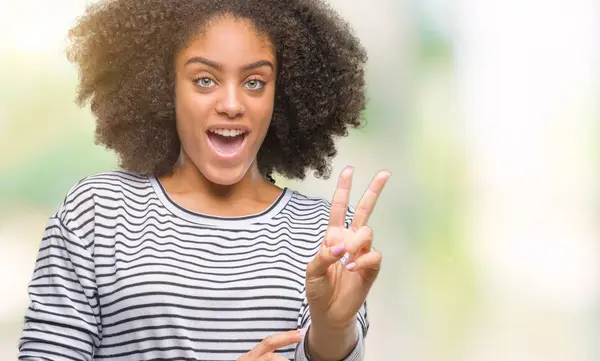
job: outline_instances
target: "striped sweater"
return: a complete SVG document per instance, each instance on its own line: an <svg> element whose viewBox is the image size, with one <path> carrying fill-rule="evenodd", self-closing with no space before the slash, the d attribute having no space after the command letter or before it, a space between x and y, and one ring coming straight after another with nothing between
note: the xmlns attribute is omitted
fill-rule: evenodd
<svg viewBox="0 0 600 361"><path fill-rule="evenodd" d="M324 199L307 197L286 188L274 203L261 213L243 217L215 217L186 210L172 201L156 178L124 172L110 172L90 176L76 184L48 223L40 246L33 276L28 288L30 300L19 345L19 359L40 361L143 360L235 360L270 334L308 327L310 320L304 289L306 265L316 254L327 226L330 203ZM364 356L364 340L368 327L365 304L358 314L359 343L346 360L361 360ZM303 342L293 345L275 351L287 359L301 361L308 360ZM352 220L350 210L346 222Z"/></svg>

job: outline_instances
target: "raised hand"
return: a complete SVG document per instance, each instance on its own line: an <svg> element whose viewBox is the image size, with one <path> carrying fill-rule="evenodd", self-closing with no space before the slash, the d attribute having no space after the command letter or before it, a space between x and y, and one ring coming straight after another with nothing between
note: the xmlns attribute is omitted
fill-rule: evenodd
<svg viewBox="0 0 600 361"><path fill-rule="evenodd" d="M344 226L352 182L353 168L347 168L342 171L333 197L328 227L320 250L313 260L308 264L306 272L306 291L313 325L317 324L329 330L346 329L355 321L356 316L379 272L382 258L381 253L372 249L373 233L367 222L375 206L377 200L391 173L384 171L379 172L374 178L355 209L354 218L348 230ZM338 260L347 253L347 263L343 264Z"/></svg>
<svg viewBox="0 0 600 361"><path fill-rule="evenodd" d="M301 342L302 334L300 330L295 330L286 332L272 335L264 339L247 353L241 356L237 361L288 361L288 359L274 353L276 349Z"/></svg>

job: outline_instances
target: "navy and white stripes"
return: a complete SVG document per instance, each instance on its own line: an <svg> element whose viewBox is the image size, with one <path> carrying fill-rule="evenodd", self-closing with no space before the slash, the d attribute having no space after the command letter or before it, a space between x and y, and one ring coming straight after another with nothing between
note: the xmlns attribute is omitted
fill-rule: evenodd
<svg viewBox="0 0 600 361"><path fill-rule="evenodd" d="M310 321L304 293L305 266L316 254L327 226L330 203L323 199L306 197L287 188L270 208L259 214L243 217L213 217L192 212L178 206L168 196L157 179L124 172L111 172L90 176L73 187L54 216L50 218L43 237L29 290L31 300L19 346L19 360L86 360L235 360L270 334L307 327ZM359 314L360 342L348 360L361 360L364 353L364 335L369 327L364 306ZM307 360L302 343L277 350L280 355L293 360Z"/></svg>

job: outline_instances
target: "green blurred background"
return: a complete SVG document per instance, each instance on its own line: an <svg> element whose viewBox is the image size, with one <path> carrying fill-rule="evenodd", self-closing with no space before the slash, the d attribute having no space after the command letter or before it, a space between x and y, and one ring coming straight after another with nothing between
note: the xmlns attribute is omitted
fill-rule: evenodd
<svg viewBox="0 0 600 361"><path fill-rule="evenodd" d="M456 361L590 361L600 359L600 72L600 3L596 0L547 1L415 0L330 1L353 25L369 52L368 77L370 103L366 113L367 125L341 140L331 180L308 178L304 182L277 181L310 195L331 197L338 172L348 163L356 167L353 198L354 205L377 170L387 168L393 173L372 219L376 245L384 254L384 269L369 297L372 327L368 339L367 360ZM28 301L26 289L46 221L74 183L88 174L116 169L114 155L93 144L94 123L88 109L79 109L73 104L78 76L63 54L66 32L83 10L86 1L0 0L0 265L2 288L0 299L0 360L15 359L22 320Z"/></svg>

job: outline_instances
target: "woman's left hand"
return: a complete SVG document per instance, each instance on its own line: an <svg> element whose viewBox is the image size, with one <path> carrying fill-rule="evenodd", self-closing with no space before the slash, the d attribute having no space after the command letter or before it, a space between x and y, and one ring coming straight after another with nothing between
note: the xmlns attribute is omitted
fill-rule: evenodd
<svg viewBox="0 0 600 361"><path fill-rule="evenodd" d="M348 167L341 173L332 202L328 227L320 250L313 260L307 265L306 276L306 292L313 326L332 331L353 328L357 313L365 301L368 293L379 272L382 258L382 254L372 248L373 232L367 225L368 219L384 186L391 173L382 170L374 178L355 209L354 218L348 230L344 226L351 188L353 169ZM347 253L350 257L345 265L338 261Z"/></svg>

